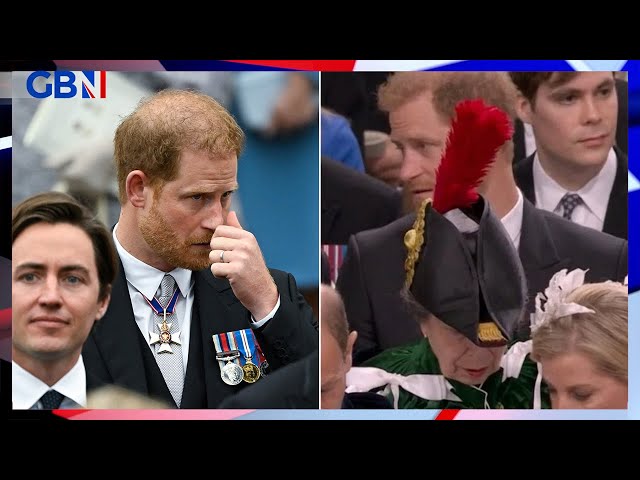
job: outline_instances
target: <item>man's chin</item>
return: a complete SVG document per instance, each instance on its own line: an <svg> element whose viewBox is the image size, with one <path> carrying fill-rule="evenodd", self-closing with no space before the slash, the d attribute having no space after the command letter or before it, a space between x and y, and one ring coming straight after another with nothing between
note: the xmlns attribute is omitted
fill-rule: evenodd
<svg viewBox="0 0 640 480"><path fill-rule="evenodd" d="M433 196L431 192L427 193L422 193L418 194L410 193L404 197L404 202L405 213L411 213L417 211L421 205L424 200L428 198L432 198Z"/></svg>

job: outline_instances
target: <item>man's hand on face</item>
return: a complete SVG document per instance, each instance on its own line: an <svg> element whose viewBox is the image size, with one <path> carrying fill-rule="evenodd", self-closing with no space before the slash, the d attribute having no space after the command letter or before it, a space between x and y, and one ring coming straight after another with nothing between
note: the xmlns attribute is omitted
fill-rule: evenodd
<svg viewBox="0 0 640 480"><path fill-rule="evenodd" d="M255 236L250 232L243 229L239 222L235 212L231 211L228 216L226 224L217 227L210 242L211 251L209 255L213 275L217 277L226 277L229 281L235 295L238 299L251 313L255 320L261 320L275 307L278 297L277 288L267 268Z"/></svg>

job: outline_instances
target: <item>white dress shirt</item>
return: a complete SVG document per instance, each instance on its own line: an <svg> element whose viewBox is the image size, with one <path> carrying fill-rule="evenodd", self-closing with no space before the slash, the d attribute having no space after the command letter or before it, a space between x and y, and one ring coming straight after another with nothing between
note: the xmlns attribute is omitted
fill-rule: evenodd
<svg viewBox="0 0 640 480"><path fill-rule="evenodd" d="M13 409L42 409L40 398L49 390L55 390L64 396L59 408L64 409L85 408L87 403L86 396L86 373L81 354L79 359L70 371L60 379L57 383L50 387L45 383L21 367L14 360L12 363L12 395Z"/></svg>
<svg viewBox="0 0 640 480"><path fill-rule="evenodd" d="M514 246L517 251L519 248L523 215L523 204L524 206L523 196L519 189L517 189L518 198L512 209L500 220ZM444 214L444 217L454 224L459 231L463 233L474 232L478 231L479 225L468 217L458 209L453 209Z"/></svg>
<svg viewBox="0 0 640 480"><path fill-rule="evenodd" d="M115 245L123 265L129 293L136 323L153 354L154 346L150 344L150 337L149 332L153 331L153 323L159 320L143 296L146 296L150 301L155 295L166 273L173 276L180 290L180 294L175 310L179 323L179 328L182 348L183 372L186 376L190 341L190 331L193 305L194 301L194 282L191 270L176 268L169 272L163 272L139 260L129 253L119 242L116 235L117 223L113 231L113 237ZM280 305L280 295L274 308L265 318L251 324L252 329L258 328L263 325L275 315Z"/></svg>
<svg viewBox="0 0 640 480"><path fill-rule="evenodd" d="M524 204L522 192L517 188L518 200L514 206L501 220L502 224L505 228L517 252L519 249L519 245L521 234L523 215L523 206Z"/></svg>
<svg viewBox="0 0 640 480"><path fill-rule="evenodd" d="M579 190L574 192L566 190L545 172L536 153L533 163L533 177L536 207L562 215L564 210L559 200L567 193L576 193L582 198L583 202L577 205L572 215L572 221L587 227L602 231L607 208L617 169L617 160L615 152L612 147L600 172Z"/></svg>

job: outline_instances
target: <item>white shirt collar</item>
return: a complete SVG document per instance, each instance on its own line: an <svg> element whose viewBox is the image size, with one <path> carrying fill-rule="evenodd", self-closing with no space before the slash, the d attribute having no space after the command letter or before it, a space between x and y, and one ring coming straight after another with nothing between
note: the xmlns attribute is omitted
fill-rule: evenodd
<svg viewBox="0 0 640 480"><path fill-rule="evenodd" d="M515 247L518 251L521 232L523 215L523 204L524 206L523 196L519 188L517 189L518 195L518 200L511 210L501 219L502 224L505 228Z"/></svg>
<svg viewBox="0 0 640 480"><path fill-rule="evenodd" d="M609 198L615 179L617 168L617 161L615 152L612 147L605 162L599 173L579 190L575 192L569 192L561 186L545 172L540 163L537 151L533 163L533 175L536 203L536 207L552 212L556 210L562 197L567 193L577 193L582 199L585 205L600 221L604 223Z"/></svg>
<svg viewBox="0 0 640 480"><path fill-rule="evenodd" d="M57 383L50 387L45 383L30 373L20 366L14 360L12 363L12 400L14 409L31 409L49 389L55 390L69 399L82 407L86 407L86 372L81 354L78 360L71 370L60 379Z"/></svg>
<svg viewBox="0 0 640 480"><path fill-rule="evenodd" d="M116 234L118 223L113 229L113 239L124 268L126 278L129 283L146 297L150 300L156 293L159 286L165 274L171 274L175 280L180 290L182 296L186 298L192 286L192 271L184 268L176 268L169 272L164 272L143 262L132 255L119 243Z"/></svg>

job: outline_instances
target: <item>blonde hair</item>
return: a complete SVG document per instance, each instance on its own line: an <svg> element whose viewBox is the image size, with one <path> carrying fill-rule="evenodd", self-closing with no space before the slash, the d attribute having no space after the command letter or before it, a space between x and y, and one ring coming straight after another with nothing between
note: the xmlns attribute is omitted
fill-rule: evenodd
<svg viewBox="0 0 640 480"><path fill-rule="evenodd" d="M586 284L577 288L567 297L567 301L579 304L595 311L595 313L578 313L546 321L532 334L532 359L539 361L574 351L579 352L589 357L601 372L626 383L628 374L628 288L617 282L603 282L605 283Z"/></svg>
<svg viewBox="0 0 640 480"><path fill-rule="evenodd" d="M90 392L87 396L87 408L92 409L164 409L171 408L170 405L160 400L148 397L136 392L114 385L106 385Z"/></svg>
<svg viewBox="0 0 640 480"><path fill-rule="evenodd" d="M207 152L210 156L231 154L240 155L244 142L244 134L231 114L213 98L205 94L193 91L166 89L142 100L134 112L124 118L116 130L114 140L114 156L117 172L120 201L123 205L126 201L126 178L132 170L141 170L146 174L154 188L161 186L177 177L179 158L184 149Z"/></svg>
<svg viewBox="0 0 640 480"><path fill-rule="evenodd" d="M378 106L382 111L389 112L402 106L407 102L422 94L430 92L433 96L433 104L436 111L445 119L450 121L454 116L456 104L463 100L474 99L482 99L486 103L499 108L505 112L513 122L515 118L515 104L517 96L517 91L506 72L399 72L388 77L386 82L378 88Z"/></svg>

